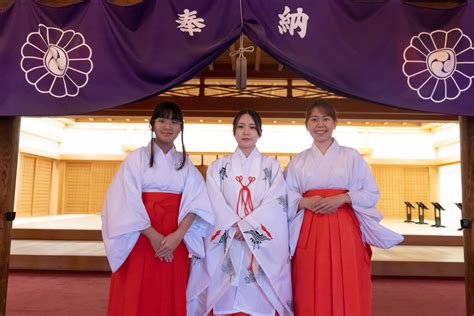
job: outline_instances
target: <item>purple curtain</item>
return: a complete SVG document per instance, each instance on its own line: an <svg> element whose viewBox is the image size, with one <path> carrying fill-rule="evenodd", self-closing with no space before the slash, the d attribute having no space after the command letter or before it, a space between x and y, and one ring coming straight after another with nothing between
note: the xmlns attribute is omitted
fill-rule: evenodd
<svg viewBox="0 0 474 316"><path fill-rule="evenodd" d="M243 0L244 32L250 39L284 65L316 85L341 94L403 108L451 114L474 115L474 3L453 9L427 9L405 4L400 1L388 1L377 3L366 3L349 0L285 0Z"/></svg>
<svg viewBox="0 0 474 316"><path fill-rule="evenodd" d="M448 10L418 8L396 1L367 3L350 0L199 0L146 0L141 4L128 7L119 7L102 0L89 0L79 4L58 8L41 5L31 0L17 0L12 6L0 12L0 115L55 115L78 114L114 107L161 93L193 77L222 53L243 31L253 41L283 64L314 84L341 94L394 106L431 112L465 115L474 115L474 9L472 2L462 7ZM242 1L244 23L242 31L240 11Z"/></svg>
<svg viewBox="0 0 474 316"><path fill-rule="evenodd" d="M193 77L220 55L234 42L241 32L240 1L236 0L217 1L213 0L146 0L142 4L126 7L115 6L104 0L91 0L78 4L59 8L41 5L31 0L17 0L12 6L0 12L0 115L59 115L84 113L117 106L161 93Z"/></svg>

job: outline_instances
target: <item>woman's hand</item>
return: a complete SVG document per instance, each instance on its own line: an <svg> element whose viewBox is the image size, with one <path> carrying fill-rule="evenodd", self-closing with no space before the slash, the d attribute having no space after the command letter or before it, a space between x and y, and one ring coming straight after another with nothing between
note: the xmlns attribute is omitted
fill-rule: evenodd
<svg viewBox="0 0 474 316"><path fill-rule="evenodd" d="M163 240L164 236L156 231L152 226L151 226L146 229L145 229L140 232L148 238L155 253L160 249L162 240Z"/></svg>
<svg viewBox="0 0 474 316"><path fill-rule="evenodd" d="M171 254L169 255L158 259L163 260L166 262L171 263L173 260L173 254Z"/></svg>
<svg viewBox="0 0 474 316"><path fill-rule="evenodd" d="M183 237L184 236L177 231L174 232L164 237L161 242L161 246L157 252L155 254L156 257L158 257L163 260L163 259L168 262L166 259L171 257L171 261L172 259L172 254L173 252L177 247L181 241Z"/></svg>
<svg viewBox="0 0 474 316"><path fill-rule="evenodd" d="M245 240L243 236L242 232L241 232L239 227L237 227L236 234L235 232L234 238L240 241L244 241Z"/></svg>
<svg viewBox="0 0 474 316"><path fill-rule="evenodd" d="M313 211L314 211L315 206L318 205L319 201L324 198L320 197L322 196L310 196L312 197L307 197L300 199L298 206L298 209L307 209Z"/></svg>
<svg viewBox="0 0 474 316"><path fill-rule="evenodd" d="M346 203L351 203L351 201L350 196L346 193L337 195L333 196L327 197L321 199L313 205L313 211L318 214L331 214L336 212L337 208Z"/></svg>

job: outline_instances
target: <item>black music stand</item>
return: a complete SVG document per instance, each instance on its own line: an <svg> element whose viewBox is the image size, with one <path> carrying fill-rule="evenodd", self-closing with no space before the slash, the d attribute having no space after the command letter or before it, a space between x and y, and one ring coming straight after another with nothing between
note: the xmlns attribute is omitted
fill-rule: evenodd
<svg viewBox="0 0 474 316"><path fill-rule="evenodd" d="M433 227L446 227L442 225L441 224L441 211L445 211L445 209L437 202L431 202L431 203L434 207L435 224L430 226Z"/></svg>
<svg viewBox="0 0 474 316"><path fill-rule="evenodd" d="M412 219L412 209L416 207L408 201L404 201L404 202L406 206L406 217L407 219L403 222L409 222L407 223L415 222Z"/></svg>
<svg viewBox="0 0 474 316"><path fill-rule="evenodd" d="M454 203L461 211L462 214L462 203ZM462 227L457 230L460 231L464 228ZM461 217L462 219L462 216Z"/></svg>
<svg viewBox="0 0 474 316"><path fill-rule="evenodd" d="M414 222L417 224L429 224L424 222L424 211L428 209L428 207L422 202L415 202L418 206L418 222Z"/></svg>

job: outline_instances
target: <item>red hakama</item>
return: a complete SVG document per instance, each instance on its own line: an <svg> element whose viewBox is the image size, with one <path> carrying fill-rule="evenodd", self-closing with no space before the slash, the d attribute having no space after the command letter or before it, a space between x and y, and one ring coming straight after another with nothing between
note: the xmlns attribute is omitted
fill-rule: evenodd
<svg viewBox="0 0 474 316"><path fill-rule="evenodd" d="M155 257L155 253L148 238L141 234L138 241L122 266L112 275L111 280L108 310L108 316L125 315L130 316L135 315L146 316L144 315L167 316L173 315L180 316L186 316L186 289L189 270L189 260L187 248L182 241L173 253L174 259L170 264ZM142 198L153 228L163 235L167 235L175 231L178 227L178 215L181 198L180 194L156 192L143 192Z"/></svg>
<svg viewBox="0 0 474 316"><path fill-rule="evenodd" d="M305 316L312 315L327 316L331 315L366 316L371 315L371 280L370 247L364 245L357 219L352 208L345 203L332 214L317 214L306 209L293 261L292 274L295 315ZM345 190L327 189L325 190L312 190L305 193L305 197L318 195L324 197L336 195L348 192Z"/></svg>

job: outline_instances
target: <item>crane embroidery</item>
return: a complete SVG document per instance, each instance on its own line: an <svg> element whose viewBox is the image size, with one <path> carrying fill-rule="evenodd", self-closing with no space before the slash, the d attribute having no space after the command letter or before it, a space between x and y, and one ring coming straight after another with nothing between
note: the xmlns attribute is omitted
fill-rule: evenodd
<svg viewBox="0 0 474 316"><path fill-rule="evenodd" d="M221 236L221 230L217 230L212 236L211 238L211 242L212 242L215 244L219 245L223 244L224 249L224 253L226 251L227 247L227 241L229 238L228 230L225 230L223 234ZM219 235L221 237L217 240L216 240Z"/></svg>
<svg viewBox="0 0 474 316"><path fill-rule="evenodd" d="M256 249L260 249L260 245L265 241L268 241L273 239L273 238L271 234L263 224L262 223L260 228L261 228L263 232L264 233L260 233L258 230L259 228L251 230L245 231L244 230L244 234L249 234L250 236L250 240L253 244L253 249L258 248Z"/></svg>

